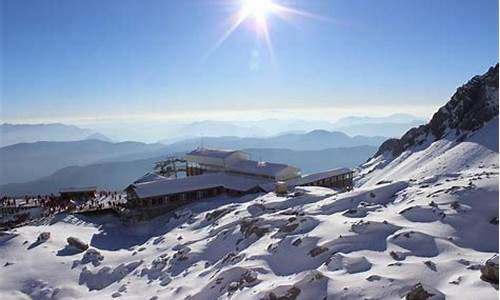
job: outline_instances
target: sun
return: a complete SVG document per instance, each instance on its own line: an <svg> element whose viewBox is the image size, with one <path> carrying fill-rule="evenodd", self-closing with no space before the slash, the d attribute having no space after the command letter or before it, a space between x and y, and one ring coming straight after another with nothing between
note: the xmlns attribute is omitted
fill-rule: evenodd
<svg viewBox="0 0 500 300"><path fill-rule="evenodd" d="M232 3L237 3L237 8L234 14L230 15L227 29L215 44L209 51L207 56L221 46L228 37L246 21L250 20L255 24L254 28L257 33L259 39L263 39L272 61L274 62L274 52L271 39L270 30L271 17L277 16L287 21L293 16L297 16L316 19L319 20L324 20L326 19L310 13L287 6L278 3L282 0L225 0Z"/></svg>
<svg viewBox="0 0 500 300"><path fill-rule="evenodd" d="M270 0L243 0L241 14L246 17L253 17L259 21L265 21L266 15L274 11L276 7L274 3Z"/></svg>

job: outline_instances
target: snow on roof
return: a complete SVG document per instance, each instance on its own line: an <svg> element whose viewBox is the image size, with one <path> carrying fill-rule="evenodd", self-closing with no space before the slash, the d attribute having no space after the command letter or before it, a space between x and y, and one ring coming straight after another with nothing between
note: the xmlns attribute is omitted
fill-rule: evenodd
<svg viewBox="0 0 500 300"><path fill-rule="evenodd" d="M164 195L181 193L186 192L221 187L232 190L244 192L252 189L258 186L269 181L250 177L235 175L224 173L210 173L196 176L192 176L176 179L161 179L156 181L134 184L131 185L139 198L146 198L155 197Z"/></svg>
<svg viewBox="0 0 500 300"><path fill-rule="evenodd" d="M147 173L133 182L134 184L141 183L149 182L164 179L166 179L166 177L150 172Z"/></svg>
<svg viewBox="0 0 500 300"><path fill-rule="evenodd" d="M348 168L337 168L339 169L335 169L322 172L318 173L310 174L300 178L294 179L291 180L286 183L289 185L300 185L307 184L313 182L340 175L345 174L352 172L353 171Z"/></svg>
<svg viewBox="0 0 500 300"><path fill-rule="evenodd" d="M186 154L189 155L198 156L202 156L218 158L222 158L222 159L227 157L234 153L241 152L243 151L235 150L214 149L200 148L198 148Z"/></svg>
<svg viewBox="0 0 500 300"><path fill-rule="evenodd" d="M75 192L73 193L82 192L94 192L98 189L97 188L96 186L92 186L90 187L74 187L64 188L60 190L60 193L68 193Z"/></svg>
<svg viewBox="0 0 500 300"><path fill-rule="evenodd" d="M260 162L251 160L241 160L232 164L227 168L231 171L242 173L260 175L275 177L281 172L286 169L289 168L290 166L284 164L264 162ZM296 167L291 167L297 170L297 172L299 171Z"/></svg>

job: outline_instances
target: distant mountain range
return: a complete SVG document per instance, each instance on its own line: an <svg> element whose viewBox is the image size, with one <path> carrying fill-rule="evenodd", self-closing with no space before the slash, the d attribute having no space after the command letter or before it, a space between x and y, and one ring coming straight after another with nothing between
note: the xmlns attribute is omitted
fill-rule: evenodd
<svg viewBox="0 0 500 300"><path fill-rule="evenodd" d="M169 139L160 141L167 144L186 138L214 136L266 137L291 133L304 133L319 129L330 131L339 131L354 136L358 135L373 136L399 137L411 127L425 123L423 119L407 114L394 114L386 117L350 117L342 118L335 122L303 120L291 120L269 119L254 121L202 121L191 123L176 129L171 135Z"/></svg>
<svg viewBox="0 0 500 300"><path fill-rule="evenodd" d="M353 167L363 162L373 154L386 137L408 129L420 121L411 116L395 115L384 118L369 118L359 117L342 119L335 123L299 121L289 121L288 133L265 137L240 137L235 134L242 135L253 133L255 135L265 134L259 127L284 125L283 120L266 120L261 124L249 122L239 122L232 124L215 121L201 121L187 126L182 134L210 133L212 129L220 134L226 132L234 134L234 136L211 136L182 139L167 145L158 143L148 144L137 142L112 143L106 136L90 130L59 124L35 125L2 125L2 137L9 136L7 143L14 142L15 131L20 133L16 140L43 139L73 139L82 138L78 141L44 141L28 143L18 143L0 148L0 193L17 194L17 195L56 192L61 188L71 186L96 185L104 189L120 190L127 184L152 169L155 161L175 153L181 154L201 146L209 148L240 149L247 149L253 159L285 163L300 167L304 173L314 172L337 167ZM297 128L312 126L333 127L344 124L344 132L319 129L303 132ZM345 134L360 131L369 132L371 136ZM383 135L377 136L378 130L382 130Z"/></svg>
<svg viewBox="0 0 500 300"><path fill-rule="evenodd" d="M355 135L376 136L374 135L389 137L400 137L404 132L413 127L418 126L425 122L421 120L416 120L405 123L390 122L382 123L365 123L353 124L342 127L337 127L336 130L343 132L350 135Z"/></svg>
<svg viewBox="0 0 500 300"><path fill-rule="evenodd" d="M190 123L168 122L135 122L95 124L87 124L91 129L81 128L76 126L57 123L47 124L0 124L0 147L24 142L29 143L40 141L72 141L88 139L97 139L105 141L126 141L131 140L143 142L159 141L165 145L191 138L235 136L240 137L269 137L291 133L302 134L318 129L330 131L340 131L352 136L360 135L369 136L399 137L411 127L425 123L422 119L414 116L403 114L395 114L384 117L346 117L335 122L308 120L286 119L267 119L256 121L230 121L204 120Z"/></svg>
<svg viewBox="0 0 500 300"><path fill-rule="evenodd" d="M0 147L2 147L19 143L26 143L40 141L74 141L88 139L97 139L105 141L112 141L109 138L101 134L88 129L84 129L76 126L57 123L47 124L13 124L5 123L0 125Z"/></svg>
<svg viewBox="0 0 500 300"><path fill-rule="evenodd" d="M420 118L407 114L393 114L388 116L382 117L356 116L345 117L340 119L333 123L334 128L346 127L354 125L367 124L376 124L380 125L390 123L388 124L394 123L401 124L412 123L416 121L423 123L426 122Z"/></svg>
<svg viewBox="0 0 500 300"><path fill-rule="evenodd" d="M46 176L64 167L89 164L99 160L136 153L150 152L165 147L160 144L148 144L133 142L112 143L98 140L84 140L80 141L21 143L0 148L0 183L4 183L24 182Z"/></svg>
<svg viewBox="0 0 500 300"><path fill-rule="evenodd" d="M342 167L354 167L366 161L368 153L375 153L377 146L363 146L348 147L336 148L331 148L319 150L300 150L257 148L244 149L244 151L250 154L251 159L288 164L299 167L303 174L307 174Z"/></svg>
<svg viewBox="0 0 500 300"><path fill-rule="evenodd" d="M85 166L76 166L66 167L59 170L48 176L22 183L13 183L0 186L0 195L10 195L19 196L58 193L61 188L69 187L98 186L99 189L110 190L122 190L130 183L139 177L152 170L155 161L160 157L140 160L122 162L110 162L98 164L93 164Z"/></svg>
<svg viewBox="0 0 500 300"><path fill-rule="evenodd" d="M48 176L27 182L0 185L0 195L14 195L18 196L57 193L61 188L68 187L97 185L100 189L111 190L122 190L129 184L147 172L152 171L155 162L163 158L166 154L160 156L127 161L112 161L92 164L84 166L72 166L61 169ZM283 149L244 149L254 159L277 162L293 165L302 169L303 173L310 173L340 167L354 167L363 162L375 152L378 147L372 146L359 146L348 148L340 148L306 151Z"/></svg>
<svg viewBox="0 0 500 300"><path fill-rule="evenodd" d="M272 135L269 131L255 125L243 126L229 122L208 120L204 121L195 122L182 126L171 133L172 137L161 141L161 143L167 144L178 141L182 139L201 137L218 136L228 136L251 137L262 137Z"/></svg>
<svg viewBox="0 0 500 300"><path fill-rule="evenodd" d="M350 147L366 145L377 146L386 139L381 136L367 137L369 136L355 136L351 137L342 132L321 130L314 130L307 133L293 133L280 135L271 137L257 138L229 136L227 137L209 137L188 139L171 144L166 147L170 152L184 152L201 146L211 148L237 149L252 148L284 148L294 150L316 150L341 147Z"/></svg>

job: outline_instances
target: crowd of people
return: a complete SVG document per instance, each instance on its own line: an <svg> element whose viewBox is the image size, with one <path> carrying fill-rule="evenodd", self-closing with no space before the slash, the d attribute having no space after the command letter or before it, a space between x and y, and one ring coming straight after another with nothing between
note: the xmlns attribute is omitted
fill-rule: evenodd
<svg viewBox="0 0 500 300"><path fill-rule="evenodd" d="M29 218L46 217L65 212L74 212L97 211L105 209L120 209L125 207L125 198L123 194L117 192L105 191L97 191L94 197L83 197L75 199L64 199L53 194L48 195L26 196L21 198L5 197L0 197L0 228L2 224L7 227L11 227L16 224L26 222ZM29 214L36 210L36 215Z"/></svg>
<svg viewBox="0 0 500 300"><path fill-rule="evenodd" d="M91 198L83 201L76 201L70 200L70 203L74 205L70 210L77 211L81 211L100 210L110 208L117 208L124 207L124 202L123 204L124 196L116 192L99 191L95 198Z"/></svg>

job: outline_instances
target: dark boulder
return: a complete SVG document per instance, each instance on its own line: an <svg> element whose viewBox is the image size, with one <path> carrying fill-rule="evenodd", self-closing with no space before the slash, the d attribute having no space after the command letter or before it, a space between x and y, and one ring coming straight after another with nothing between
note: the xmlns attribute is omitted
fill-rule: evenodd
<svg viewBox="0 0 500 300"><path fill-rule="evenodd" d="M412 288L408 294L407 293L405 299L408 300L425 300L435 295L425 290L421 283L419 283L412 287Z"/></svg>
<svg viewBox="0 0 500 300"><path fill-rule="evenodd" d="M67 240L68 245L72 246L72 247L77 249L81 251L84 251L88 249L89 247L90 246L86 243L77 238L73 237L68 237Z"/></svg>
<svg viewBox="0 0 500 300"><path fill-rule="evenodd" d="M482 265L480 269L481 273L481 279L488 282L496 284L499 284L499 272L498 255L496 255L486 261L484 265Z"/></svg>

